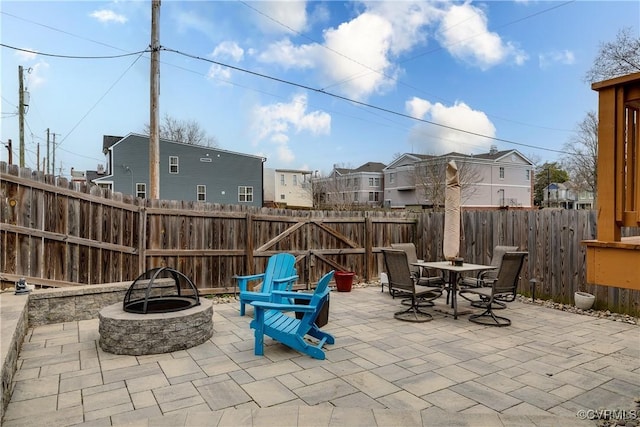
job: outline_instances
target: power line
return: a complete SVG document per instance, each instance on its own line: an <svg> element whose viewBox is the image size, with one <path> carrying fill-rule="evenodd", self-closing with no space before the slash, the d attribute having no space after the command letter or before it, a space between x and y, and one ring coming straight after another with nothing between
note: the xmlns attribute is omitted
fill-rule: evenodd
<svg viewBox="0 0 640 427"><path fill-rule="evenodd" d="M113 83L106 91L94 104L80 119L57 145L59 148L64 142L73 132L80 124L97 106L104 98L113 88L127 73L135 64L142 56L146 51L141 51L138 56L124 71Z"/></svg>
<svg viewBox="0 0 640 427"><path fill-rule="evenodd" d="M427 120L414 117L410 115L382 107L356 100L321 89L310 87L310 86L275 77L227 64L221 62L191 54L186 53L173 49L161 47L162 50L175 53L184 56L218 65L252 75L310 91L322 94L355 104L394 115L412 120L460 132L471 135L509 144L531 148L546 151L566 154L565 151L550 149L537 146L530 144L521 143L501 138L494 137L458 128Z"/></svg>
<svg viewBox="0 0 640 427"><path fill-rule="evenodd" d="M68 55L56 54L40 52L28 49L20 48L12 46L2 43L0 43L0 46L18 51L20 51L42 56L62 58L69 59L111 59L137 55L150 52L150 50L146 49L141 51L133 52L117 55L93 56L86 56Z"/></svg>
<svg viewBox="0 0 640 427"><path fill-rule="evenodd" d="M63 30L44 24L37 22L21 17L12 14L5 11L0 11L0 15L1 14L17 19L58 32L77 38L84 40L117 50L125 52L125 50L109 44L74 34L70 32Z"/></svg>

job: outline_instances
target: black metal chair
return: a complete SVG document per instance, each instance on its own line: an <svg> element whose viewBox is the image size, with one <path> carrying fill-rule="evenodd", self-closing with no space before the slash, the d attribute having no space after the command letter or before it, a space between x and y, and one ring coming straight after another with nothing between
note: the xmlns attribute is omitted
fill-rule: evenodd
<svg viewBox="0 0 640 427"><path fill-rule="evenodd" d="M499 245L494 247L490 265L497 267L493 270L483 270L473 277L465 276L461 278L458 284L459 289L473 288L490 286L492 282L496 279L503 257L506 252L513 252L518 251L518 246L509 246ZM479 299L471 300L468 298L464 298L470 301L473 307L484 308L486 301ZM504 302L496 300L494 303L494 309L502 309L507 306Z"/></svg>
<svg viewBox="0 0 640 427"><path fill-rule="evenodd" d="M418 262L416 246L412 243L392 243L391 248L395 250L401 250L405 252L407 256L407 260L411 273L417 280L417 284L425 286L442 287L445 285L443 275L431 275L429 270L412 264ZM389 290L393 297L395 297L395 293L390 285Z"/></svg>
<svg viewBox="0 0 640 427"><path fill-rule="evenodd" d="M431 314L422 311L420 304L425 301L432 301L442 295L442 286L431 286L419 285L417 277L411 273L406 253L402 250L384 249L382 251L387 272L390 288L407 298L409 307L405 310L394 313L394 317L399 320L415 322L425 322L433 319Z"/></svg>
<svg viewBox="0 0 640 427"><path fill-rule="evenodd" d="M515 300L520 273L527 252L508 252L504 254L496 279L492 281L490 285L476 288L469 288L460 290L458 294L468 299L465 295L476 295L480 298L484 312L470 316L469 320L475 323L491 326L508 326L512 323L508 318L495 315L494 311L496 302L509 302Z"/></svg>

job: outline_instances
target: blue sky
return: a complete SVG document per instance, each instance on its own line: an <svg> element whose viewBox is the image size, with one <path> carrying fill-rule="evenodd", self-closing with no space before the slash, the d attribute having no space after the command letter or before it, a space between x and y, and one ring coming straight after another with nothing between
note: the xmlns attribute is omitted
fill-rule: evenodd
<svg viewBox="0 0 640 427"><path fill-rule="evenodd" d="M531 1L437 2L397 1L349 2L185 1L164 0L161 5L160 43L166 50L161 51L160 114L198 122L222 149L267 157L266 167L317 170L326 175L335 164L354 168L368 161L390 163L397 153L441 154L452 151L474 154L487 152L492 144L502 149L515 149L536 162L562 161L562 148L588 111L597 110L597 95L583 79L602 42L613 41L621 28L630 26L635 37L640 33L640 1ZM95 170L105 159L101 152L103 136L142 132L149 119L149 53L135 54L149 48L151 25L150 1L78 2L0 1L1 43L42 54L34 54L1 46L2 87L0 141L13 140L14 162L18 164L18 66L23 65L30 98L25 127L25 166L35 169L38 142L42 159L46 149L46 128L56 135L56 173L69 174L70 168ZM61 58L44 54L81 57L131 55L108 59ZM0 161L8 158L7 149L1 146Z"/></svg>

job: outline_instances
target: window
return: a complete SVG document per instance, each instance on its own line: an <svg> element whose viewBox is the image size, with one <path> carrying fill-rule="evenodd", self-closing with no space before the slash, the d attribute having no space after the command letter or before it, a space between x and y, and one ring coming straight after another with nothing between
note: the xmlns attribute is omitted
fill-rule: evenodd
<svg viewBox="0 0 640 427"><path fill-rule="evenodd" d="M282 186L286 185L285 180L285 176L286 175L282 174L280 176L280 183Z"/></svg>
<svg viewBox="0 0 640 427"><path fill-rule="evenodd" d="M285 200L286 196L285 198L285 194L281 194L280 197L281 200Z"/></svg>
<svg viewBox="0 0 640 427"><path fill-rule="evenodd" d="M197 185L197 201L206 201L206 185Z"/></svg>
<svg viewBox="0 0 640 427"><path fill-rule="evenodd" d="M530 179L530 170L527 169L525 172L526 176L526 180L529 181Z"/></svg>
<svg viewBox="0 0 640 427"><path fill-rule="evenodd" d="M392 184L395 182L395 173L390 173L389 176L389 183Z"/></svg>
<svg viewBox="0 0 640 427"><path fill-rule="evenodd" d="M136 197L141 198L146 198L146 183L136 183Z"/></svg>
<svg viewBox="0 0 640 427"><path fill-rule="evenodd" d="M169 173L172 174L178 174L179 172L179 160L178 156L169 156Z"/></svg>
<svg viewBox="0 0 640 427"><path fill-rule="evenodd" d="M241 202L253 202L253 187L245 186L239 186L238 189L238 201Z"/></svg>
<svg viewBox="0 0 640 427"><path fill-rule="evenodd" d="M358 202L358 194L359 194L358 192L354 192L353 202L354 200L354 202Z"/></svg>
<svg viewBox="0 0 640 427"><path fill-rule="evenodd" d="M500 167L499 170L499 177L500 179L504 179L505 175L505 171L504 167Z"/></svg>
<svg viewBox="0 0 640 427"><path fill-rule="evenodd" d="M380 178L369 178L369 186L372 187L378 187L380 184Z"/></svg>
<svg viewBox="0 0 640 427"><path fill-rule="evenodd" d="M380 198L380 194L377 192L369 192L369 202L379 202Z"/></svg>
<svg viewBox="0 0 640 427"><path fill-rule="evenodd" d="M299 185L298 184L297 175L293 175L292 178L292 184L295 186Z"/></svg>

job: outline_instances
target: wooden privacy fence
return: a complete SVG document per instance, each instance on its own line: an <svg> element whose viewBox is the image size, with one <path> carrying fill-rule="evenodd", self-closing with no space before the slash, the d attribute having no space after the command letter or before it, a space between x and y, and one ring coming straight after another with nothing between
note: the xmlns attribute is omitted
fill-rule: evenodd
<svg viewBox="0 0 640 427"><path fill-rule="evenodd" d="M203 293L234 293L234 275L261 272L272 254L284 251L294 254L301 284L315 283L327 270L353 270L361 281L376 281L383 268L380 249L396 242L415 242L420 258L431 261L442 259L443 214L438 212L376 211L349 212L333 211L299 211L244 207L192 202L145 200L37 173L0 163L1 185L0 276L3 286L11 285L22 276L30 283L48 286L66 286L131 281L148 269L159 266L170 266L188 275ZM639 314L639 292L585 284L585 250L580 241L595 238L596 218L593 211L535 210L467 211L462 212L461 254L468 262L489 263L494 245L502 244L516 245L529 252L519 287L521 293L530 294L530 279L537 279L536 296L570 304L577 289L596 294L598 307L629 314Z"/></svg>

